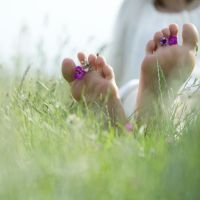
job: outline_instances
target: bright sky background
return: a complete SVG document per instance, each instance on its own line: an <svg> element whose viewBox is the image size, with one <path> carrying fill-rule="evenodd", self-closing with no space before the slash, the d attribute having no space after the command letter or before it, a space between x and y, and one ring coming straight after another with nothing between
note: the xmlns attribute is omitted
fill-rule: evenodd
<svg viewBox="0 0 200 200"><path fill-rule="evenodd" d="M28 54L31 52L36 42L44 39L46 53L50 56L58 52L60 43L66 38L70 38L69 47L66 51L66 54L71 54L68 56L73 56L77 49L83 50L87 52L94 50L98 46L100 46L109 41L111 36L113 25L119 8L121 4L122 0L0 0L0 31L1 35L0 40L0 59L12 54L17 48ZM27 25L24 29L26 33L20 40L19 35L20 29L23 25ZM94 38L93 42L88 42L88 40L92 35Z"/></svg>

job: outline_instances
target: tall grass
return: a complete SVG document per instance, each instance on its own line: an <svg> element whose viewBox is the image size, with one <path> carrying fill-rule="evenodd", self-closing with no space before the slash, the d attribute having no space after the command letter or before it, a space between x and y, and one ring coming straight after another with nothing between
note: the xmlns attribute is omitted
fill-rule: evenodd
<svg viewBox="0 0 200 200"><path fill-rule="evenodd" d="M72 99L67 84L62 80L47 78L43 76L31 76L31 72L24 78L17 78L10 80L3 76L0 82L0 185L0 199L4 200L42 200L81 199L91 200L96 199L135 200L146 199L153 200L157 199L162 200L176 199L187 200L200 200L199 184L200 180L200 161L199 157L200 147L200 116L196 113L191 121L181 130L181 137L176 138L177 129L173 124L172 119L168 118L161 120L156 116L158 122L147 129L146 137L142 127L136 130L134 134L127 134L112 127L104 128L103 114L97 118L95 113L78 104Z"/></svg>

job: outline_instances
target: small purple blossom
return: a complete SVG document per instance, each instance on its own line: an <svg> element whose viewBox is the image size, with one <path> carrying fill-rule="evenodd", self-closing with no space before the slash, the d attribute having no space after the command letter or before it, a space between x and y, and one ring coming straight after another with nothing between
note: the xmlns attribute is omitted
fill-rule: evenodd
<svg viewBox="0 0 200 200"><path fill-rule="evenodd" d="M177 38L177 36L170 36L168 39L168 44L171 45L176 45L178 43Z"/></svg>
<svg viewBox="0 0 200 200"><path fill-rule="evenodd" d="M74 79L81 80L84 76L86 72L83 67L79 66L74 67L75 70Z"/></svg>
<svg viewBox="0 0 200 200"><path fill-rule="evenodd" d="M165 46L168 45L168 39L165 37L161 37L160 42L161 46Z"/></svg>
<svg viewBox="0 0 200 200"><path fill-rule="evenodd" d="M128 122L128 123L125 124L125 127L128 132L134 131L133 130L133 125L132 124Z"/></svg>

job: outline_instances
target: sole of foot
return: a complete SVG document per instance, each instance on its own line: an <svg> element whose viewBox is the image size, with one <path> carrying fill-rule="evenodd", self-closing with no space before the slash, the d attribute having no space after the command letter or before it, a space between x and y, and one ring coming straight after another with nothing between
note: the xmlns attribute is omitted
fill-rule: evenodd
<svg viewBox="0 0 200 200"><path fill-rule="evenodd" d="M84 97L87 103L92 103L97 100L101 98L108 97L108 95L115 98L119 98L117 86L116 87L115 80L113 70L106 62L104 58L101 56L97 56L93 54L92 54L87 57L84 53L80 52L78 55L79 62L82 63L85 61L89 62L92 67L92 71L87 72L85 75L82 80L76 80L74 77L75 71L74 67L76 66L75 62L72 59L68 58L64 59L62 65L62 72L63 76L68 83L70 84L73 97L78 101L82 99L82 97Z"/></svg>
<svg viewBox="0 0 200 200"><path fill-rule="evenodd" d="M195 65L195 61L196 49L198 42L199 37L198 32L196 28L193 24L184 24L182 34L182 45L162 46L161 47L160 40L161 37L177 36L179 28L176 24L170 24L169 27L155 33L153 40L150 40L146 48L146 55L142 63L141 70L141 81L143 81L142 85L145 87L151 87L151 89L156 90L158 83L158 70L159 68L161 73L160 75L164 76L165 82L170 88L177 88L181 86L186 80L190 75ZM175 84L177 86L172 86Z"/></svg>

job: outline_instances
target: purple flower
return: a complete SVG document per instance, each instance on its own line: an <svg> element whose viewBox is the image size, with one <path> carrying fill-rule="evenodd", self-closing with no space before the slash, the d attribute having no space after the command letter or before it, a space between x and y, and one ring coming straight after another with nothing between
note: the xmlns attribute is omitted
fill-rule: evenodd
<svg viewBox="0 0 200 200"><path fill-rule="evenodd" d="M169 46L178 44L177 37L178 36L169 36L168 38L164 37L161 37L160 42L161 46L165 46L169 45Z"/></svg>
<svg viewBox="0 0 200 200"><path fill-rule="evenodd" d="M79 66L74 67L75 70L74 79L81 80L84 76L86 72L83 67Z"/></svg>
<svg viewBox="0 0 200 200"><path fill-rule="evenodd" d="M177 40L177 36L170 36L168 39L168 44L171 45L176 45L178 43Z"/></svg>
<svg viewBox="0 0 200 200"><path fill-rule="evenodd" d="M161 37L160 42L161 46L165 46L168 45L168 39L165 37Z"/></svg>
<svg viewBox="0 0 200 200"><path fill-rule="evenodd" d="M125 124L125 127L128 132L134 131L133 130L133 125L129 122Z"/></svg>

